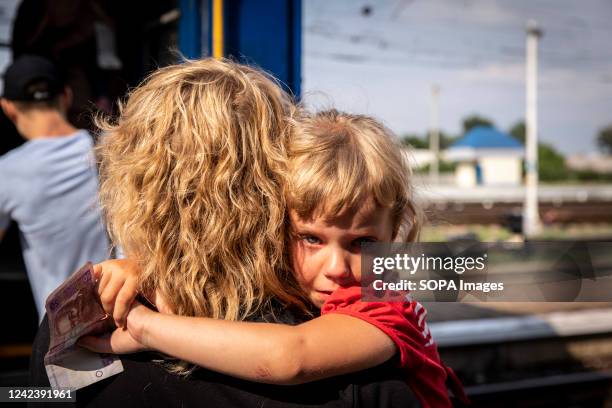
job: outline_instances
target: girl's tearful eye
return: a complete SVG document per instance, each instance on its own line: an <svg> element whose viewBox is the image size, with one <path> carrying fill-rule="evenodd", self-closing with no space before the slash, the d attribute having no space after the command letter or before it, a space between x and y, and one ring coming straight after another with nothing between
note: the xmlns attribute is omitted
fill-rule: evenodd
<svg viewBox="0 0 612 408"><path fill-rule="evenodd" d="M318 237L311 235L303 235L301 238L303 241L310 245L317 245L321 243L322 242Z"/></svg>

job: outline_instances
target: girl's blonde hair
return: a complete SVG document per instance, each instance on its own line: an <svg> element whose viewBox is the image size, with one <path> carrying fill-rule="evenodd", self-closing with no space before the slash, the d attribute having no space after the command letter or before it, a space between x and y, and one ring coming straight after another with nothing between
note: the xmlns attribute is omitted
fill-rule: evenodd
<svg viewBox="0 0 612 408"><path fill-rule="evenodd" d="M421 215L414 202L411 180L411 172L402 148L391 131L379 122L368 116L344 113L336 110L326 110L313 115L303 113L301 118L294 122L294 130L289 146L290 167L286 193L289 208L296 212L299 217L305 219L321 216L331 218L356 209L373 198L376 204L392 210L393 235L396 240L413 241L418 237Z"/></svg>
<svg viewBox="0 0 612 408"><path fill-rule="evenodd" d="M160 292L178 315L241 320L251 315L269 310L273 298L289 306L303 307L301 293L286 260L286 205L282 188L287 169L286 141L289 129L286 118L293 108L292 102L273 80L256 69L228 61L205 59L159 69L131 92L116 122L100 121L100 126L106 133L97 150L100 160L100 199L113 241L123 247L126 254L138 260L142 267L140 286L144 293Z"/></svg>

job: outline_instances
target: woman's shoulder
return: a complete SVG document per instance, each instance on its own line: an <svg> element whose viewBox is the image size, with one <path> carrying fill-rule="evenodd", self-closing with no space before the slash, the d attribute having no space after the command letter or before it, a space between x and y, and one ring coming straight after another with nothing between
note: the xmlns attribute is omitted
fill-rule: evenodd
<svg viewBox="0 0 612 408"><path fill-rule="evenodd" d="M284 304L277 300L273 299L268 306L259 311L258 313L251 316L246 319L246 321L272 323L280 323L294 326L305 322L318 315L318 311L316 309L308 310L303 310L296 306L288 305Z"/></svg>

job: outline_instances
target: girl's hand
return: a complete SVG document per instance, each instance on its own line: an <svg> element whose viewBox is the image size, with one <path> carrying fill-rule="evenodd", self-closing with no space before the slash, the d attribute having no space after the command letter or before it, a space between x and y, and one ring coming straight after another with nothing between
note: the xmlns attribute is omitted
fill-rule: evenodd
<svg viewBox="0 0 612 408"><path fill-rule="evenodd" d="M140 272L140 268L136 262L128 259L121 259L119 260L108 260L94 266L94 272L95 278L99 280L98 289L102 305L106 313L112 315L116 325L121 328L125 326L126 317L135 298L138 292L138 276Z"/></svg>
<svg viewBox="0 0 612 408"><path fill-rule="evenodd" d="M133 338L128 330L121 328L117 328L112 333L103 335L98 337L94 336L85 336L78 340L77 344L92 351L100 353L125 354L135 353L148 350L147 348Z"/></svg>
<svg viewBox="0 0 612 408"><path fill-rule="evenodd" d="M127 354L150 350L143 343L145 323L147 319L151 315L156 313L135 301L133 306L129 312L127 319L127 328L117 328L112 333L99 336L85 336L78 340L77 344L92 351L100 353Z"/></svg>

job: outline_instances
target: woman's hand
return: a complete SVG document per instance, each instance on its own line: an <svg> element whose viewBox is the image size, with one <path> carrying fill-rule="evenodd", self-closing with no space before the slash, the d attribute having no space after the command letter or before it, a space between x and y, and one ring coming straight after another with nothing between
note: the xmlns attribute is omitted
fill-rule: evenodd
<svg viewBox="0 0 612 408"><path fill-rule="evenodd" d="M156 313L135 301L128 314L126 328L117 328L112 333L99 336L85 336L78 340L77 344L92 351L100 353L127 354L150 350L143 343L147 319Z"/></svg>
<svg viewBox="0 0 612 408"><path fill-rule="evenodd" d="M138 276L140 272L140 267L136 262L128 259L122 259L118 260L108 260L94 266L94 276L99 280L98 289L102 305L106 313L112 315L116 325L121 328L125 326L126 317L131 306L138 293Z"/></svg>

